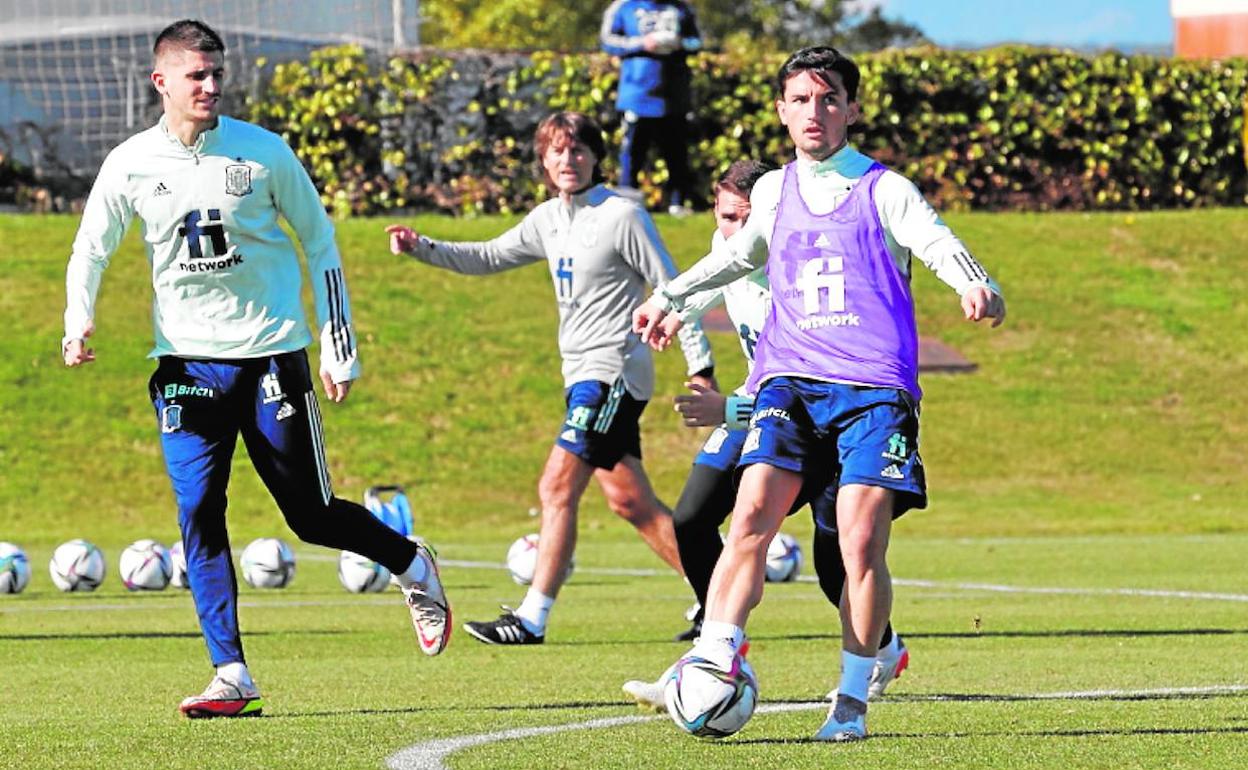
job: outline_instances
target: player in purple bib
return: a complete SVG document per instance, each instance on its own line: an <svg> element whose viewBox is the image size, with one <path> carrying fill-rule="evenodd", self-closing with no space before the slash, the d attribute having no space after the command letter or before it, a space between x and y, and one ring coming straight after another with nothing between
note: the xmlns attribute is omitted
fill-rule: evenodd
<svg viewBox="0 0 1248 770"><path fill-rule="evenodd" d="M918 446L917 334L909 281L912 258L918 258L959 294L966 319L1004 321L1006 307L999 288L908 180L847 146L848 127L859 119L857 66L833 48L813 47L793 53L778 72L776 110L795 145L797 160L755 183L747 226L635 310L633 327L655 348L665 348L680 322L672 318L692 293L722 285L764 264L772 291L772 308L758 342L748 387L758 393L740 463L740 482L728 536L712 577L702 635L691 653L728 670L741 645L749 612L761 601L766 547L788 513L810 500L819 525L836 529L847 574L843 598L841 672L836 699L815 740L845 741L865 738L868 688L882 633L891 611L892 585L885 557L893 519L909 509L926 507L926 488Z"/></svg>

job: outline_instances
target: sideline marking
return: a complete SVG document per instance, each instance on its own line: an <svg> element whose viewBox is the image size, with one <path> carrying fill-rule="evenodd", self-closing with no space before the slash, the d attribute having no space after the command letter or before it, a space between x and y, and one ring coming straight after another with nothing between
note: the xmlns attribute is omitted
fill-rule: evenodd
<svg viewBox="0 0 1248 770"><path fill-rule="evenodd" d="M394 770L448 770L444 762L450 755L468 748L509 740L518 740L556 733L592 729L605 729L625 725L667 719L664 714L600 718L579 722L524 728L430 740L404 748L386 759L386 766ZM1090 700L1108 698L1139 698L1248 693L1248 685L1223 685L1219 686L1167 688L1132 690L1099 690L1022 694L981 695L966 699L971 702L1002 700L1014 701L1049 700ZM828 709L828 701L760 705L756 713L767 714L822 709ZM959 702L960 698L948 695L921 695L907 696L903 702L929 701L936 702Z"/></svg>
<svg viewBox="0 0 1248 770"><path fill-rule="evenodd" d="M1182 599L1248 603L1248 594L1182 590L1131 588L1094 588L1023 586L985 583L894 578L893 585L917 588L1016 594L1090 596L1119 596L1143 598ZM186 604L157 603L139 600L132 604L98 604L83 602L69 605L0 607L0 613L108 611L182 609ZM340 600L288 600L266 601L252 598L240 599L238 606L246 608L281 608L380 605L391 604L392 600L379 597L371 599L364 597ZM600 568L586 567L577 569L578 574L606 575L636 577L666 577L673 573L658 569ZM443 559L439 561L441 566L470 569L508 570L506 565L492 562ZM297 558L312 561L338 561L336 557L301 552ZM797 582L816 583L817 577L805 575L797 577Z"/></svg>

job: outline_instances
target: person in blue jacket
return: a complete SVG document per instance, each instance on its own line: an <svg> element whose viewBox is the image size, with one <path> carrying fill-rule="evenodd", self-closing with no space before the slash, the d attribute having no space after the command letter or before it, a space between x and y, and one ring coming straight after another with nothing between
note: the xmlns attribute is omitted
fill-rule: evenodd
<svg viewBox="0 0 1248 770"><path fill-rule="evenodd" d="M690 87L691 76L687 56L701 49L702 43L693 8L683 0L614 0L604 13L601 37L603 50L622 60L616 104L623 117L624 133L620 154L620 185L635 189L641 165L645 162L652 144L656 143L669 171L666 189L669 212L678 215L686 214L690 182L687 148L687 113L691 110Z"/></svg>

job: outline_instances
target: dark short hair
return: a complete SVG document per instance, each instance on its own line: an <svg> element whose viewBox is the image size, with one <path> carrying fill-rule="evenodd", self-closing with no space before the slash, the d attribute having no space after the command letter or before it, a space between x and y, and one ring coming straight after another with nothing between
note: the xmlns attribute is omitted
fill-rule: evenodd
<svg viewBox="0 0 1248 770"><path fill-rule="evenodd" d="M202 52L225 52L225 46L221 37L211 28L200 20L184 19L170 24L159 33L153 46L153 57L158 58L169 50L186 50Z"/></svg>
<svg viewBox="0 0 1248 770"><path fill-rule="evenodd" d="M712 188L716 194L723 190L727 190L748 198L753 187L760 177L777 167L769 163L755 160L738 160L732 164L718 179Z"/></svg>
<svg viewBox="0 0 1248 770"><path fill-rule="evenodd" d="M543 168L542 160L548 147L558 139L579 143L588 148L596 158L592 177L595 183L602 182L601 163L606 153L605 143L601 129L590 117L578 112L565 111L551 114L540 122L535 132L534 140L536 157L539 169Z"/></svg>
<svg viewBox="0 0 1248 770"><path fill-rule="evenodd" d="M855 63L836 49L828 46L813 46L798 50L787 59L780 69L777 76L777 98L783 99L786 84L789 79L800 72L807 71L811 72L826 84L832 86L830 74L834 72L839 73L849 101L856 101L860 78L860 71Z"/></svg>

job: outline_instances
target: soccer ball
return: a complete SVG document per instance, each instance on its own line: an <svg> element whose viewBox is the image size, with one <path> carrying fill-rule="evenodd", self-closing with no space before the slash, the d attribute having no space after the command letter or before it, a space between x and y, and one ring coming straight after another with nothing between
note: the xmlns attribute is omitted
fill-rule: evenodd
<svg viewBox="0 0 1248 770"><path fill-rule="evenodd" d="M295 560L293 552L287 544L277 538L261 538L251 542L243 551L240 562L244 579L251 586L257 588L283 588L291 582L295 573Z"/></svg>
<svg viewBox="0 0 1248 770"><path fill-rule="evenodd" d="M128 546L122 553L119 560L119 573L126 588L132 591L143 590L164 590L169 584L172 573L172 567L169 552L162 544L150 539L141 539Z"/></svg>
<svg viewBox="0 0 1248 770"><path fill-rule="evenodd" d="M55 585L62 591L93 591L103 581L106 571L105 559L101 551L94 544L82 539L75 539L62 544L56 548L49 564L50 575Z"/></svg>
<svg viewBox="0 0 1248 770"><path fill-rule="evenodd" d="M31 574L29 564L25 553L19 546L6 542L0 542L0 594L16 594L21 592L29 582Z"/></svg>
<svg viewBox="0 0 1248 770"><path fill-rule="evenodd" d="M189 589L189 583L187 575L187 565L184 548L182 541L178 540L171 545L169 552L171 567L170 583L174 586L180 588Z"/></svg>
<svg viewBox="0 0 1248 770"><path fill-rule="evenodd" d="M692 656L681 659L673 668L664 686L664 699L669 715L682 730L699 737L722 738L740 731L754 713L758 698L758 685L754 671L745 658L738 654L734 657L731 670L725 671L704 658Z"/></svg>
<svg viewBox="0 0 1248 770"><path fill-rule="evenodd" d="M787 582L795 580L800 572L803 561L803 555L798 541L790 535L783 533L778 533L771 541L767 550L765 568L765 579L769 582Z"/></svg>
<svg viewBox="0 0 1248 770"><path fill-rule="evenodd" d="M507 552L506 563L514 582L520 585L531 585L536 570L539 538L538 534L534 533L523 536L512 543ZM570 576L574 568L574 558L569 563L564 576L565 581Z"/></svg>
<svg viewBox="0 0 1248 770"><path fill-rule="evenodd" d="M391 578L391 572L384 566L364 556L347 551L342 551L338 565L338 579L345 589L353 593L364 593L379 592L385 589Z"/></svg>

